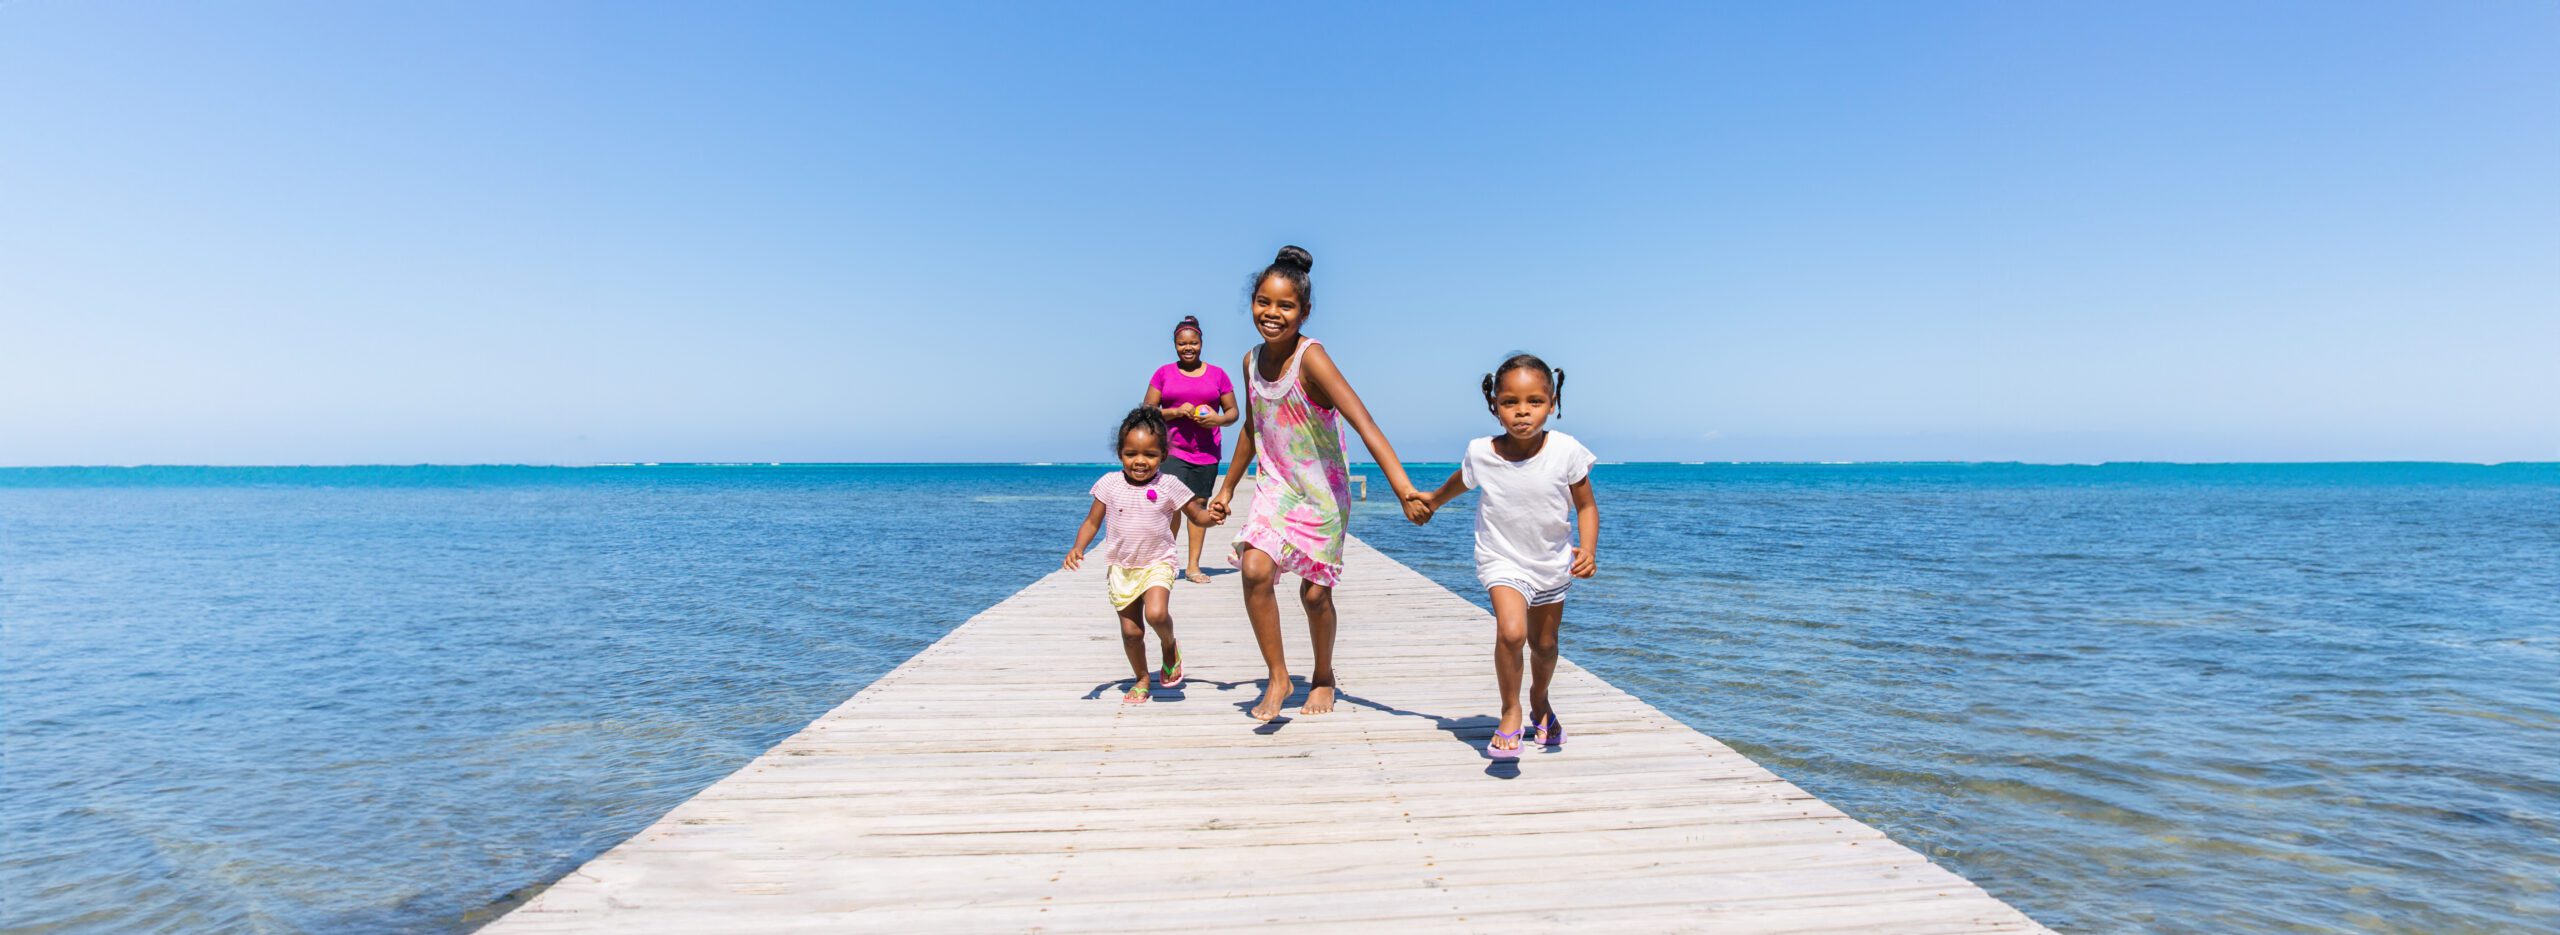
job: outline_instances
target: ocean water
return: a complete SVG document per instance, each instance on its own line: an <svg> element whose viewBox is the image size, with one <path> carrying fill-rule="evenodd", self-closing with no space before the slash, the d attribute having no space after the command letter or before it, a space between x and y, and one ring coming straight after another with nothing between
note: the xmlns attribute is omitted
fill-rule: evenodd
<svg viewBox="0 0 2560 935"><path fill-rule="evenodd" d="M2060 929L2093 931L2560 930L2560 466L1603 465L1594 474L1604 518L1601 577L1577 586L1565 618L1571 657ZM638 466L609 468L0 469L0 930L47 931L464 931L639 828L1057 562L1099 466ZM1353 532L1478 602L1468 551L1469 502L1418 530L1377 501L1357 511Z"/></svg>

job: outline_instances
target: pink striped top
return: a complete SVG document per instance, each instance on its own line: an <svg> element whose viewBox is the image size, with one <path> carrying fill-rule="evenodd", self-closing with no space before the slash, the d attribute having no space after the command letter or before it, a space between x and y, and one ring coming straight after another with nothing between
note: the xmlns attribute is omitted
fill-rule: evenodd
<svg viewBox="0 0 2560 935"><path fill-rule="evenodd" d="M1110 564L1131 569L1176 561L1175 542L1169 521L1193 495L1187 487L1170 475L1160 472L1146 486L1132 485L1121 471L1112 471L1096 481L1091 495L1104 506L1108 540L1104 559Z"/></svg>

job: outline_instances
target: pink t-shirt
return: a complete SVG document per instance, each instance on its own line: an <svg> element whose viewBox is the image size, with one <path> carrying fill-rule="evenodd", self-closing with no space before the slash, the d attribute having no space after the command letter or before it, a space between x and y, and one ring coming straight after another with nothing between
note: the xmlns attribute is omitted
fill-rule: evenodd
<svg viewBox="0 0 2560 935"><path fill-rule="evenodd" d="M1170 520L1193 495L1187 487L1167 473L1159 472L1146 486L1132 485L1121 471L1112 471L1096 481L1091 490L1092 496L1104 506L1108 541L1104 557L1108 564L1131 568L1175 562L1176 554Z"/></svg>
<svg viewBox="0 0 2560 935"><path fill-rule="evenodd" d="M1178 363L1167 363L1158 369L1150 379L1150 387L1158 391L1162 405L1205 405L1224 410L1223 398L1234 391L1227 373L1215 365L1204 363L1202 371L1196 376L1183 374ZM1171 455L1193 464L1215 464L1221 455L1221 429L1188 420L1169 420Z"/></svg>

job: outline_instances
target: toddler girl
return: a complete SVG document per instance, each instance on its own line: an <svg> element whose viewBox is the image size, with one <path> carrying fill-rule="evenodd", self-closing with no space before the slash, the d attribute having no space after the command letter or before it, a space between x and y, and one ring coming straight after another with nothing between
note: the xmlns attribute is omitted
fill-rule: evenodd
<svg viewBox="0 0 2560 935"><path fill-rule="evenodd" d="M1217 520L1182 483L1159 471L1166 455L1168 431L1163 415L1156 408L1143 406L1130 411L1121 422L1114 445L1122 470L1104 475L1091 487L1092 503L1061 568L1078 570L1087 547L1107 516L1109 524L1107 583L1110 600L1118 615L1124 649L1135 676L1133 687L1124 695L1123 704L1147 703L1150 690L1144 643L1145 625L1152 625L1158 634L1164 661L1157 687L1176 688L1183 682L1181 659L1168 607L1176 560L1171 520L1177 512L1202 525L1215 525Z"/></svg>

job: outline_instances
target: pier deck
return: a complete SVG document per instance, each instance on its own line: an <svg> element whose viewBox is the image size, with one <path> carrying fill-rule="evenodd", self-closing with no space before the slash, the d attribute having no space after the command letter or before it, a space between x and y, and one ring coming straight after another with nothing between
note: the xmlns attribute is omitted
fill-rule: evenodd
<svg viewBox="0 0 2560 935"><path fill-rule="evenodd" d="M1337 599L1342 700L1334 713L1258 724L1247 718L1262 672L1231 571L1208 585L1176 584L1173 607L1191 681L1143 706L1119 704L1127 669L1103 593L1098 552L1080 572L1050 574L975 617L818 720L483 930L500 935L568 931L1146 932L1318 925L1328 930L1479 931L1598 926L1621 930L1978 932L2043 930L2019 911L1567 660L1551 693L1571 732L1568 746L1499 765L1480 752L1495 723L1487 614L1439 585L1354 539ZM1310 658L1292 579L1284 579L1279 602L1301 693ZM1213 532L1205 564L1223 566L1231 525Z"/></svg>

